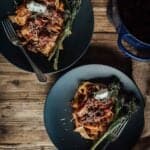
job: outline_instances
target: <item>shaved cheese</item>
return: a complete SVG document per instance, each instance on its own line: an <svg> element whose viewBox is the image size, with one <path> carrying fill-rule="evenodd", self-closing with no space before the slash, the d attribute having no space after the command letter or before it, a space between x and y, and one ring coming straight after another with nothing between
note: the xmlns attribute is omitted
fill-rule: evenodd
<svg viewBox="0 0 150 150"><path fill-rule="evenodd" d="M47 7L45 5L37 3L37 2L32 1L28 3L27 2L27 7L29 11L39 13L45 13L47 9Z"/></svg>
<svg viewBox="0 0 150 150"><path fill-rule="evenodd" d="M94 98L98 100L100 100L108 98L109 94L109 93L108 89L103 89L101 90L96 93Z"/></svg>

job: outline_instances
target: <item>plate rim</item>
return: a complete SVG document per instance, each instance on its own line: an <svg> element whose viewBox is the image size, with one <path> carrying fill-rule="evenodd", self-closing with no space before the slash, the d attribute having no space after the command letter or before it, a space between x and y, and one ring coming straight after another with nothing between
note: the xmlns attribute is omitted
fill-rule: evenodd
<svg viewBox="0 0 150 150"><path fill-rule="evenodd" d="M49 75L53 75L64 71L70 68L76 64L86 53L91 43L91 40L94 33L94 26L95 22L94 17L94 12L91 1L89 0L88 0L91 13L91 29L88 43L83 50L79 57L76 59L70 64L63 68L56 70L54 70L50 72L46 72L43 74ZM4 54L3 56L3 54L0 50L0 55L1 53L3 57L10 63L15 67L16 67L16 68L29 73L34 73L34 71L32 70L23 69L22 67L17 65L13 63L8 59L7 58ZM2 29L3 31L3 28Z"/></svg>
<svg viewBox="0 0 150 150"><path fill-rule="evenodd" d="M85 67L90 67L88 66L95 67L105 67L109 69L113 69L114 71L118 71L117 72L122 74L128 78L135 86L141 98L140 103L140 107L143 111L143 115L144 115L144 111L145 105L144 97L136 83L133 79L132 79L126 74L117 68L107 65L99 64L86 64L88 65L84 65L78 66L65 73L57 79L50 89L49 90L45 100L44 108L43 113L43 118L45 129L49 138L49 141L50 139L56 148L57 148L57 146L54 141L51 135L53 134L49 133L47 125L46 116L47 105L49 100L49 96L52 90L60 80L66 76L70 73L76 70L81 69ZM144 122L143 123L144 125Z"/></svg>

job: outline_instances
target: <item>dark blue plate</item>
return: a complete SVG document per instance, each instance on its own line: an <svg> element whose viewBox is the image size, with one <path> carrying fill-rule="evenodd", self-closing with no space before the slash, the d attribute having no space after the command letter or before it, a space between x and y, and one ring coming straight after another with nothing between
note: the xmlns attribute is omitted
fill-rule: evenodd
<svg viewBox="0 0 150 150"><path fill-rule="evenodd" d="M62 51L61 52L59 60L59 68L57 72L60 71L64 70L76 63L86 51L92 36L93 30L94 21L92 8L90 0L82 0L82 5L73 25L72 34L70 37L65 40L64 45L64 50ZM20 50L11 44L8 40L3 30L1 24L0 26L0 53L2 53L10 62L19 67L23 69L28 71L32 71L32 69L29 64L25 57ZM33 52L28 52L28 53L32 59L43 72L48 73L56 72L53 68L53 61L49 62L46 57L45 57L41 55L32 53ZM14 0L1 0L0 3L0 22L7 14L12 12L14 8L14 4L13 2ZM20 0L16 0L20 3L22 1Z"/></svg>
<svg viewBox="0 0 150 150"><path fill-rule="evenodd" d="M72 121L71 106L71 101L81 81L86 80L96 80L98 79L103 82L111 82L112 78L118 78L122 85L125 92L133 95L137 98L137 102L140 108L137 113L135 113L129 122L119 139L108 147L109 150L129 150L135 143L139 137L142 131L144 123L144 101L142 96L139 90L133 81L123 73L118 70L108 66L100 65L85 65L87 66L82 66L74 69L62 76L56 83L52 88L49 93L45 104L44 117L45 125L49 136L59 150L87 150L94 144L90 141L83 139L79 134L74 132L74 125Z"/></svg>

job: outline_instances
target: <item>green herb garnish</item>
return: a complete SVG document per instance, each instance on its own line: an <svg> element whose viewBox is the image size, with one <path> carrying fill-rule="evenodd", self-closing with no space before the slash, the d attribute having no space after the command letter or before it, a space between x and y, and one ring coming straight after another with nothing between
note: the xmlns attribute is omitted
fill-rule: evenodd
<svg viewBox="0 0 150 150"><path fill-rule="evenodd" d="M116 138L111 135L113 134L111 134L114 129L117 128L122 121L123 117L124 118L130 119L133 113L135 113L137 111L138 107L135 101L135 98L133 98L128 102L126 102L124 97L122 95L121 97L120 90L120 83L117 82L116 84L115 82L111 84L109 88L110 89L110 93L112 98L115 102L115 106L114 110L115 112L115 116L110 126L107 131L108 132L105 132L103 136L95 142L95 143L91 148L91 150L95 150L98 146L99 145L106 139L112 141L113 138Z"/></svg>
<svg viewBox="0 0 150 150"><path fill-rule="evenodd" d="M56 42L55 46L53 50L53 53L49 56L48 60L50 61L53 57L54 59L54 65L53 63L54 70L58 70L58 65L60 50L64 49L63 48L63 43L66 38L72 34L72 31L71 33L73 23L78 12L79 11L82 0L64 0L65 6L66 6L65 11L65 17L64 19L65 23L63 31L60 35L57 41Z"/></svg>

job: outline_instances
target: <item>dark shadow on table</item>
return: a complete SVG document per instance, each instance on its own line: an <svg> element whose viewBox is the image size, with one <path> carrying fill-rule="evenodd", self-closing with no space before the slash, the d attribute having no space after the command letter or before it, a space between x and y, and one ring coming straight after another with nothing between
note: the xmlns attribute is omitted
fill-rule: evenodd
<svg viewBox="0 0 150 150"><path fill-rule="evenodd" d="M102 64L111 66L116 68L127 74L128 76L132 77L132 61L128 58L123 55L118 51L111 48L107 48L103 46L95 46L93 47L94 46L90 47L86 54L82 57L80 61L74 66L72 68L82 65L91 64Z"/></svg>

